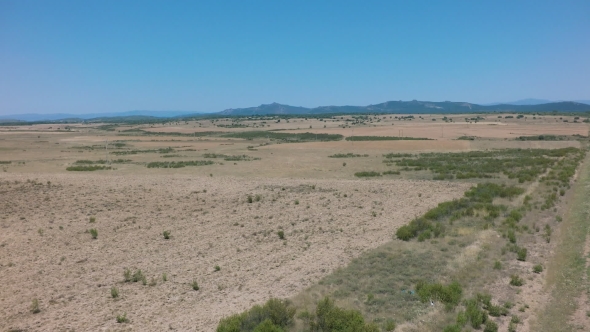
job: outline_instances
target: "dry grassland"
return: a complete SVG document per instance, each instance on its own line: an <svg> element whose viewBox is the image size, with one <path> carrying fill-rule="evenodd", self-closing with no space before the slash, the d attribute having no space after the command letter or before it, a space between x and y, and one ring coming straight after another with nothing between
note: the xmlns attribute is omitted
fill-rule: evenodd
<svg viewBox="0 0 590 332"><path fill-rule="evenodd" d="M449 116L454 122L442 122L442 115L422 115L410 121L382 115L351 125L350 116L323 119L242 120L239 127L230 119L135 125L124 124L101 128L101 124L44 125L0 127L0 278L5 283L0 292L0 330L44 330L65 331L124 330L147 331L175 330L213 331L222 317L245 310L272 297L293 299L304 306L337 289L323 282L355 259L371 253L414 250L419 254L448 260L445 271L464 270L467 278L492 267L478 265L484 249L500 250L505 240L494 230L476 231L466 226L458 231L465 239L460 247L447 241L408 243L393 239L397 229L442 202L460 198L474 181L435 181L425 172L404 173L366 180L355 178L355 172L389 170L382 160L383 153L454 152L517 148L546 148L582 147L580 141L571 139L556 141L519 141L516 137L543 135L588 135L588 126L569 117L546 116L522 119L500 119L491 114L476 123L464 120L468 115ZM247 140L220 136L189 136L196 132L241 132L253 130L276 130L287 133L326 133L347 136L408 136L434 139L427 141L340 141L288 143L262 138ZM527 331L548 297L544 275L531 274L517 304L529 306L517 331ZM531 252L529 261L503 262L506 270L531 270L533 263L549 261L556 244L537 243L533 235L524 235ZM418 309L422 317L398 327L397 331L435 330L443 312ZM514 289L506 289L503 279L482 284L495 298L514 299ZM211 165L176 168L146 168L149 162L212 161ZM89 172L67 172L66 168L104 159L112 169ZM549 223L558 228L554 219L566 206L564 201L553 210L530 215L541 225ZM141 270L146 282L125 282L124 269ZM351 308L362 308L363 300L344 298L338 303ZM114 317L126 313L129 323L119 325ZM337 153L361 155L353 158L328 158ZM39 313L30 312L33 300L38 299ZM476 140L456 140L462 136L477 136ZM533 192L538 182L523 184ZM113 286L119 291L116 299L111 296ZM170 231L170 239L164 239L163 231ZM502 321L501 330L507 330L507 321ZM197 281L199 289L193 291L192 282ZM90 228L98 232L94 240Z"/></svg>

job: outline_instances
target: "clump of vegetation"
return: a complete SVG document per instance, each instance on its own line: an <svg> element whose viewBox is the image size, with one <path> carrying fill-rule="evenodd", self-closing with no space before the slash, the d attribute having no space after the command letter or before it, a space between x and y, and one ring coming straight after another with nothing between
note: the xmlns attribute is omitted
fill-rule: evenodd
<svg viewBox="0 0 590 332"><path fill-rule="evenodd" d="M136 270L133 272L129 269L126 268L124 271L124 281L127 282L137 282L141 281L145 284L147 283L146 278L142 271L140 269Z"/></svg>
<svg viewBox="0 0 590 332"><path fill-rule="evenodd" d="M495 174L502 173L511 179L517 179L521 183L533 180L551 167L558 163L569 164L573 160L577 160L581 154L580 149L575 148L551 149L531 149L527 150L517 149L507 149L496 151L475 151L455 153L423 153L416 156L396 160L395 164L405 170L425 169L435 174L434 179L439 180L451 179L492 178ZM387 163L394 162L385 155ZM560 161L558 157L568 157Z"/></svg>
<svg viewBox="0 0 590 332"><path fill-rule="evenodd" d="M410 137L387 136L386 136L350 136L345 138L348 141L375 141L394 140L433 140L428 138Z"/></svg>
<svg viewBox="0 0 590 332"><path fill-rule="evenodd" d="M440 283L429 283L422 281L416 285L416 290L417 294L422 302L426 302L430 300L434 300L442 302L453 307L459 304L461 299L462 293L462 289L461 285L457 282L453 282L446 286Z"/></svg>
<svg viewBox="0 0 590 332"><path fill-rule="evenodd" d="M109 166L98 166L95 165L91 166L71 166L66 168L67 171L90 171L105 170L109 170L113 169Z"/></svg>
<svg viewBox="0 0 590 332"><path fill-rule="evenodd" d="M231 332L238 331L243 332L284 331L286 327L292 326L295 309L289 301L276 299L269 299L263 306L257 305L247 311L221 319L216 330L218 332ZM321 330L317 329L314 331L333 331L333 329L327 329Z"/></svg>
<svg viewBox="0 0 590 332"><path fill-rule="evenodd" d="M491 220L499 216L500 211L502 207L492 204L494 197L512 198L525 192L522 188L499 185L492 183L483 183L473 187L465 193L463 198L447 202L440 203L437 207L430 210L421 217L414 219L410 223L399 228L396 233L396 238L406 241L419 236L425 232L428 239L431 233L435 237L441 236L444 232L444 225L440 222L449 217L451 221L466 216L473 216L476 210L481 210L487 213L486 219Z"/></svg>
<svg viewBox="0 0 590 332"><path fill-rule="evenodd" d="M285 237L284 234L284 232L285 231L281 230L277 232L277 234L282 241Z"/></svg>
<svg viewBox="0 0 590 332"><path fill-rule="evenodd" d="M542 272L543 270L543 266L540 264L538 264L533 267L533 272L538 274Z"/></svg>
<svg viewBox="0 0 590 332"><path fill-rule="evenodd" d="M377 177L381 176L381 173L373 171L365 171L361 172L356 172L354 175L357 177Z"/></svg>
<svg viewBox="0 0 590 332"><path fill-rule="evenodd" d="M210 165L214 164L214 162L209 160L197 160L195 161L182 161L160 162L151 162L147 164L147 168L181 168L189 166L203 166Z"/></svg>
<svg viewBox="0 0 590 332"><path fill-rule="evenodd" d="M266 139L277 140L285 142L300 142L323 141L337 141L342 140L343 136L339 134L324 134L320 133L318 134L306 132L307 133L284 133L268 131L246 131L242 132L237 132L227 133L222 136L225 137L240 138L249 140L256 139Z"/></svg>
<svg viewBox="0 0 590 332"><path fill-rule="evenodd" d="M91 223L95 223L96 222L96 218L93 216L89 218L89 222Z"/></svg>
<svg viewBox="0 0 590 332"><path fill-rule="evenodd" d="M117 298L119 295L119 291L116 287L112 286L114 287L111 287L111 297L113 298Z"/></svg>
<svg viewBox="0 0 590 332"><path fill-rule="evenodd" d="M31 312L34 314L39 313L41 311L39 306L39 302L38 299L33 299L32 301L31 308Z"/></svg>
<svg viewBox="0 0 590 332"><path fill-rule="evenodd" d="M501 270L502 268L502 263L500 261L496 260L494 264L493 268L497 270Z"/></svg>
<svg viewBox="0 0 590 332"><path fill-rule="evenodd" d="M193 280L191 284L192 289L196 291L198 291L200 289L197 281L195 280Z"/></svg>
<svg viewBox="0 0 590 332"><path fill-rule="evenodd" d="M97 239L98 233L96 229L92 228L93 229L89 229L89 233L91 234L92 239Z"/></svg>
<svg viewBox="0 0 590 332"><path fill-rule="evenodd" d="M171 235L170 231L166 230L165 231L164 230L162 234L164 238L165 239L169 239L170 237L170 233Z"/></svg>
<svg viewBox="0 0 590 332"><path fill-rule="evenodd" d="M344 154L340 153L336 153L338 154L334 154L327 157L332 158L350 158L365 157L369 157L369 155L367 154L362 154L364 155L358 154L348 153Z"/></svg>
<svg viewBox="0 0 590 332"><path fill-rule="evenodd" d="M128 319L125 312L123 315L117 315L116 318L117 323L126 323L130 321Z"/></svg>
<svg viewBox="0 0 590 332"><path fill-rule="evenodd" d="M524 281L520 276L516 275L511 275L510 279L510 283L509 284L513 286L517 286L518 287L523 285L524 283Z"/></svg>
<svg viewBox="0 0 590 332"><path fill-rule="evenodd" d="M527 249L525 248L519 247L516 252L517 254L517 260L522 261L526 261L527 251Z"/></svg>
<svg viewBox="0 0 590 332"><path fill-rule="evenodd" d="M218 265L217 264L214 268L215 272L217 272L221 270L220 266Z"/></svg>

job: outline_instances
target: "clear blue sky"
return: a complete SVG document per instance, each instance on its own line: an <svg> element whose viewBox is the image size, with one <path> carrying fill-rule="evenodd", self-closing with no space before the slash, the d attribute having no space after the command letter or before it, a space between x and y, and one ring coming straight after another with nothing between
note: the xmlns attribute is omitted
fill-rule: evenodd
<svg viewBox="0 0 590 332"><path fill-rule="evenodd" d="M557 100L590 99L590 1L317 1L164 1L0 0L0 114L115 112L133 110L179 110L207 112L277 102L298 106L343 105L364 105L392 100L466 101L480 103L511 101L530 97Z"/></svg>

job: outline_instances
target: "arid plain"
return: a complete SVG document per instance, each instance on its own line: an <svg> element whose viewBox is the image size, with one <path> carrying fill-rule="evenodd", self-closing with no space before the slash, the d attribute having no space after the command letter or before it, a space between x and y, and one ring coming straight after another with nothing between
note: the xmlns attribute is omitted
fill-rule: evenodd
<svg viewBox="0 0 590 332"><path fill-rule="evenodd" d="M384 153L464 152L503 149L536 149L585 148L584 138L588 135L588 124L571 116L491 115L416 115L411 119L404 115L385 115L360 117L291 118L213 119L143 124L80 123L0 126L0 278L4 284L0 292L0 329L18 331L114 331L119 330L152 331L172 330L213 331L220 319L275 297L304 301L321 280L363 254L389 243L402 243L394 237L398 228L443 202L461 198L474 183L458 180L434 180L428 171L385 175L367 179L354 175L363 171L387 172L392 167L383 162ZM298 134L336 134L344 136L385 136L426 138L430 140L331 140L283 141L272 137L238 138L223 135L250 131ZM537 309L539 313L550 294L544 275L529 282L523 293L531 309L518 331L530 331ZM401 324L396 331L428 329L418 321L434 319L436 313L427 313L419 319ZM539 247L539 259L549 264L557 241ZM500 236L490 231L477 235L476 252L481 244ZM125 282L124 271L142 271L143 281ZM76 165L95 165L106 168L83 172L65 170ZM162 168L161 163L192 161L196 164L178 168ZM518 137L555 135L557 140L522 140ZM565 199L554 208L557 213L567 212L569 202ZM492 282L487 290L501 297L504 291ZM523 183L523 189L533 192L539 182ZM118 324L115 317L126 313L129 323ZM584 313L577 317L579 326L589 326ZM474 247L467 245L459 255L467 256ZM31 312L32 301L37 300L39 313ZM506 330L508 320L498 324ZM334 158L349 153L355 157ZM113 287L119 292L117 297L112 296ZM563 195L574 198L573 191Z"/></svg>

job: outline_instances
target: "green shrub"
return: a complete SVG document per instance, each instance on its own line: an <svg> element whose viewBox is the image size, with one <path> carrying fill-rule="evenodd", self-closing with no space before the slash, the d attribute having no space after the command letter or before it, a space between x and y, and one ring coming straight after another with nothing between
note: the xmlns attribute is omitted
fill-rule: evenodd
<svg viewBox="0 0 590 332"><path fill-rule="evenodd" d="M89 229L89 233L91 234L92 238L93 239L97 239L98 233L96 229L92 228L93 229Z"/></svg>
<svg viewBox="0 0 590 332"><path fill-rule="evenodd" d="M130 269L126 268L125 267L124 274L124 281L127 282L131 282L132 280L132 274Z"/></svg>
<svg viewBox="0 0 590 332"><path fill-rule="evenodd" d="M348 153L347 154L337 153L338 154L334 154L327 157L332 158L350 158L363 157L367 157L370 155L366 154L362 155L358 154Z"/></svg>
<svg viewBox="0 0 590 332"><path fill-rule="evenodd" d="M515 233L512 229L508 231L507 236L510 242L511 243L515 244L516 242L516 237Z"/></svg>
<svg viewBox="0 0 590 332"><path fill-rule="evenodd" d="M543 269L542 265L538 264L533 267L533 272L539 274L537 273L541 273L543 270Z"/></svg>
<svg viewBox="0 0 590 332"><path fill-rule="evenodd" d="M39 303L38 299L33 299L32 301L31 308L31 312L34 314L39 313L41 311L39 307Z"/></svg>
<svg viewBox="0 0 590 332"><path fill-rule="evenodd" d="M524 280L517 275L511 275L511 279L509 284L513 286L522 286L524 284Z"/></svg>
<svg viewBox="0 0 590 332"><path fill-rule="evenodd" d="M356 172L354 175L357 177L377 177L381 176L381 173L373 171L365 171L361 172Z"/></svg>
<svg viewBox="0 0 590 332"><path fill-rule="evenodd" d="M317 304L316 311L316 319L310 322L310 329L313 331L356 331L363 332L374 331L378 332L381 329L371 324L366 324L360 312L353 310L347 310L335 306L333 301L326 297Z"/></svg>
<svg viewBox="0 0 590 332"><path fill-rule="evenodd" d="M281 230L277 232L277 236L278 235L280 239L284 239L284 231Z"/></svg>
<svg viewBox="0 0 590 332"><path fill-rule="evenodd" d="M509 312L507 308L501 306L497 306L493 305L490 304L490 305L486 307L490 316L497 317L502 316L506 316L508 313Z"/></svg>
<svg viewBox="0 0 590 332"><path fill-rule="evenodd" d="M95 165L91 166L71 166L66 168L67 171L89 171L106 170L110 170L113 168L106 166L98 166Z"/></svg>
<svg viewBox="0 0 590 332"><path fill-rule="evenodd" d="M284 330L278 326L273 323L270 319L266 319L256 327L253 331L254 332L284 332Z"/></svg>
<svg viewBox="0 0 590 332"><path fill-rule="evenodd" d="M462 329L461 325L457 324L453 324L455 325L449 325L445 327L444 326L443 332L461 332L462 330Z"/></svg>
<svg viewBox="0 0 590 332"><path fill-rule="evenodd" d="M136 270L133 274L131 280L132 282L136 282L145 280L145 276L143 274L141 270Z"/></svg>
<svg viewBox="0 0 590 332"><path fill-rule="evenodd" d="M527 253L527 249L525 248L519 247L517 250L517 260L521 261L525 261L526 259Z"/></svg>
<svg viewBox="0 0 590 332"><path fill-rule="evenodd" d="M476 329L479 329L481 325L487 321L488 317L487 312L483 311L478 300L476 299L470 299L465 301L466 311L466 315L472 327Z"/></svg>
<svg viewBox="0 0 590 332"><path fill-rule="evenodd" d="M454 306L458 305L461 299L462 293L462 289L461 285L457 282L453 282L446 286L442 284L438 283L429 283L422 281L417 283L416 288L417 294L422 302L425 302L432 299L433 300L438 301Z"/></svg>
<svg viewBox="0 0 590 332"><path fill-rule="evenodd" d="M91 223L95 223L96 219L93 215L92 217L89 218L89 222Z"/></svg>
<svg viewBox="0 0 590 332"><path fill-rule="evenodd" d="M169 239L170 237L170 231L165 230L165 232L164 230L162 234L164 238L165 239Z"/></svg>
<svg viewBox="0 0 590 332"><path fill-rule="evenodd" d="M122 314L124 315L117 315L116 319L117 323L125 323L129 322L128 318L126 317L126 313Z"/></svg>
<svg viewBox="0 0 590 332"><path fill-rule="evenodd" d="M161 162L151 162L147 164L147 168L182 168L188 166L203 166L210 165L214 164L214 162L210 160L196 160L194 161L183 161Z"/></svg>
<svg viewBox="0 0 590 332"><path fill-rule="evenodd" d="M497 270L501 270L502 268L502 263L500 261L496 260L494 264L493 268Z"/></svg>
<svg viewBox="0 0 590 332"><path fill-rule="evenodd" d="M117 288L113 286L112 288L111 286L111 294L112 298L117 298L119 296L119 292Z"/></svg>
<svg viewBox="0 0 590 332"><path fill-rule="evenodd" d="M196 291L200 290L199 289L199 286L196 280L193 280L191 284L192 289Z"/></svg>
<svg viewBox="0 0 590 332"><path fill-rule="evenodd" d="M508 326L508 332L515 332L517 331L516 326L516 324L511 321Z"/></svg>
<svg viewBox="0 0 590 332"><path fill-rule="evenodd" d="M220 320L216 330L218 332L250 332L257 331L255 332L270 331L268 332L283 331L287 327L291 325L293 321L293 317L295 313L295 309L288 300L269 299L263 306L257 305L247 311L240 314L236 314Z"/></svg>
<svg viewBox="0 0 590 332"><path fill-rule="evenodd" d="M486 320L485 326L483 331L486 332L497 332L498 330L498 325L494 322L490 320L488 320L487 322Z"/></svg>
<svg viewBox="0 0 590 332"><path fill-rule="evenodd" d="M385 323L383 329L385 330L383 331L389 332L394 331L396 327L395 321L390 319L388 319Z"/></svg>
<svg viewBox="0 0 590 332"><path fill-rule="evenodd" d="M401 240L406 241L408 241L414 237L414 233L412 231L411 227L408 225L403 225L405 226L401 226L396 232L396 237Z"/></svg>

